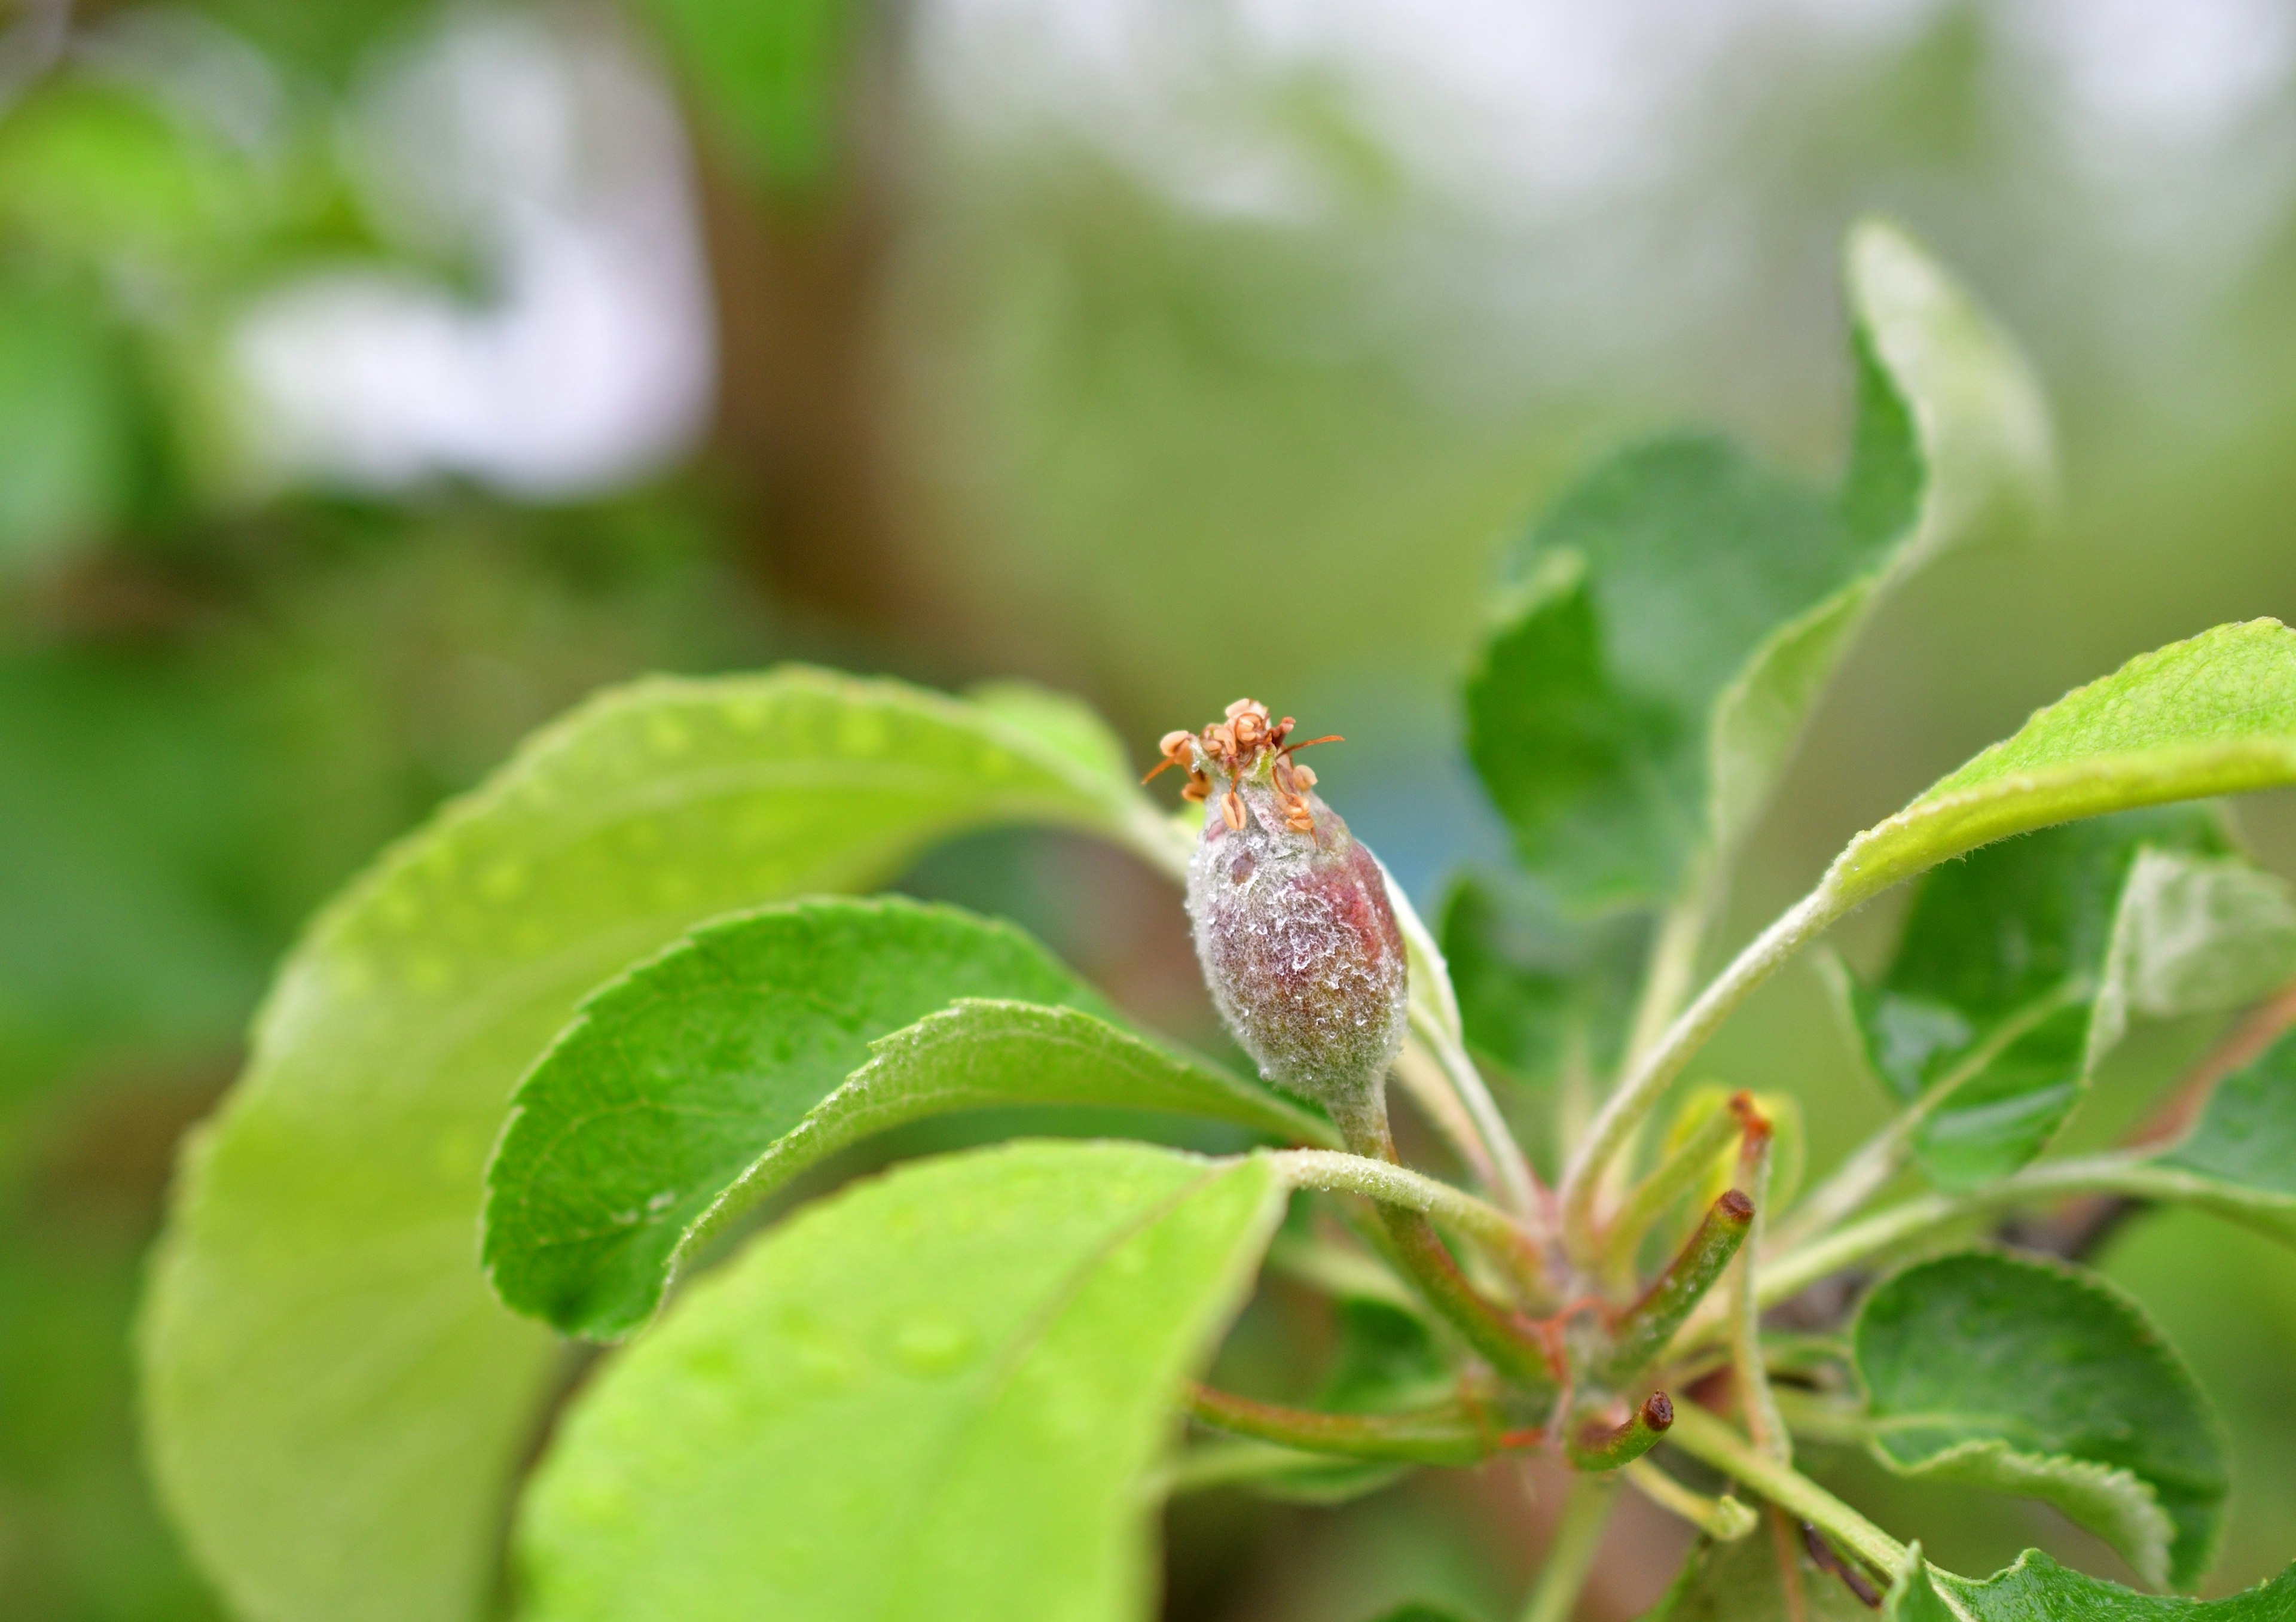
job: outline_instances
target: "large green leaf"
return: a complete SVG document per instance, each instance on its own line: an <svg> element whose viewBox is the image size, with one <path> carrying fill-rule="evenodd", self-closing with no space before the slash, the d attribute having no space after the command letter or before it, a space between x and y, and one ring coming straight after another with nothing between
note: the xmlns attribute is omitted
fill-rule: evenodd
<svg viewBox="0 0 2296 1622"><path fill-rule="evenodd" d="M2296 968L2296 911L2279 880L2227 854L2219 818L2204 807L2177 805L2068 824L1990 846L1923 876L1891 960L1852 1000L1873 1066L1907 1104L1921 1100L1916 1149L1933 1181L1965 1190L2018 1169L2044 1148L2084 1092L2095 1066L2123 1034L2132 1012L2157 1018L2239 1004L2264 992Z"/></svg>
<svg viewBox="0 0 2296 1622"><path fill-rule="evenodd" d="M1827 495L1763 468L1712 438L1673 438L1632 449L1586 477L1526 538L1510 566L1511 602L1466 690L1469 751L1529 865L1570 905L1663 901L1677 893L1696 864L1734 844L1766 803L1824 686L1885 588L1925 561L1972 538L2027 526L2049 498L2049 440L2038 391L2020 357L1948 276L1893 226L1867 221L1850 233L1845 259L1859 406L1849 468L1840 490Z"/></svg>
<svg viewBox="0 0 2296 1622"><path fill-rule="evenodd" d="M618 1355L569 1414L527 1497L517 1541L533 1622L1120 1622L1152 1611L1149 1473L1175 1435L1177 1391L1241 1302L1284 1204L1284 1185L1262 1160L1217 1162L1133 1144L1026 1143L913 1165L806 1210L684 1295L656 1330Z"/></svg>
<svg viewBox="0 0 2296 1622"><path fill-rule="evenodd" d="M256 1027L248 1072L186 1157L142 1323L144 1409L155 1477L193 1547L235 1607L254 1622L470 1618L492 1585L505 1496L546 1398L557 1354L549 1332L500 1306L475 1264L482 1170L515 1081L591 987L709 915L788 895L879 883L937 837L999 821L1028 820L1101 830L1160 852L1168 840L1159 816L1120 775L1094 772L980 709L899 685L791 670L750 678L648 681L601 697L536 738L487 786L395 848L319 918L284 966Z"/></svg>
<svg viewBox="0 0 2296 1622"><path fill-rule="evenodd" d="M2189 1586L2203 1573L2217 1540L2229 1484L2222 1432L2191 1373L2135 1303L2097 1278L2070 1267L1982 1251L1956 1253L1912 1265L1879 1286L1864 1303L1852 1334L1857 1363L1870 1398L1876 1457L1899 1474L2041 1497L2113 1544L2148 1581Z"/></svg>
<svg viewBox="0 0 2296 1622"><path fill-rule="evenodd" d="M806 901L713 923L597 992L521 1083L488 1174L483 1259L504 1301L567 1331L610 1339L637 1327L654 1311L671 1276L709 1235L804 1169L859 1137L923 1116L1002 1103L1111 1105L1177 1110L1238 1121L1289 1137L1328 1138L1317 1121L1262 1090L1160 1050L1103 1023L1107 1005L1019 928L954 910L890 899Z"/></svg>
<svg viewBox="0 0 2296 1622"><path fill-rule="evenodd" d="M2240 1594L2208 1601L2141 1593L2063 1567L2038 1550L2027 1550L2013 1566L1980 1582L1931 1568L1913 1574L1904 1596L1894 1594L1887 1614L1892 1622L2288 1622L2296 1618L2296 1566ZM1950 1609L1938 1598L1940 1592L1951 1601Z"/></svg>
<svg viewBox="0 0 2296 1622"><path fill-rule="evenodd" d="M2275 620L2262 619L2219 627L2133 659L2119 670L2038 712L2011 737L1987 749L1890 818L1853 838L1829 871L1825 886L1837 907L1850 905L1941 861L1999 839L2049 825L2140 806L2260 789L2296 782L2296 634Z"/></svg>

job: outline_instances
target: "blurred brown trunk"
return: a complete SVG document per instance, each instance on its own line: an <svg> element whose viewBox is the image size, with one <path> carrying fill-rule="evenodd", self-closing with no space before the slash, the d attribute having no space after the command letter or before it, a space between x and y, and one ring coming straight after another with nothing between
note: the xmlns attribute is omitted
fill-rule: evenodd
<svg viewBox="0 0 2296 1622"><path fill-rule="evenodd" d="M875 317L891 239L890 211L870 163L857 159L830 185L799 195L770 194L705 156L702 191L719 319L721 377L718 434L724 454L752 498L757 559L767 581L783 598L835 621L891 630L912 606L901 576L875 346Z"/></svg>

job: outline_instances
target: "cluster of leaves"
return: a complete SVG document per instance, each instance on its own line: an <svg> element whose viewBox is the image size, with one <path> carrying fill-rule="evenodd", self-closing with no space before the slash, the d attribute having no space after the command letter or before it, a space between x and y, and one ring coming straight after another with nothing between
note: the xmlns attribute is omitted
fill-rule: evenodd
<svg viewBox="0 0 2296 1622"><path fill-rule="evenodd" d="M1395 897L1411 952L1412 1043L1398 1073L1482 1184L1479 1193L1345 1153L1315 1110L1138 1027L1011 925L865 893L951 835L1015 821L1100 836L1177 875L1193 840L1136 786L1120 744L1078 706L1024 687L951 697L806 670L621 688L571 714L381 861L317 919L271 991L246 1074L186 1158L142 1330L150 1456L181 1527L235 1606L258 1620L478 1616L495 1594L508 1514L514 1603L533 1618L1124 1618L1145 1614L1157 1489L1241 1480L1293 1496L1342 1497L1408 1470L1556 1443L1586 1474L1566 1527L1592 1526L1622 1478L1702 1529L1667 1617L1780 1615L1784 1590L1908 1618L2279 1616L2296 1577L2210 1607L2145 1597L2032 1556L1985 1583L1947 1574L1793 1470L1793 1433L1860 1438L1890 1470L2039 1497L2112 1543L2149 1583L2190 1587L2206 1569L2228 1487L2221 1432L2193 1377L2131 1300L2072 1264L1936 1244L1977 1216L2088 1191L2186 1201L2296 1238L2296 1038L2277 1042L2217 1089L2181 1136L2079 1159L2044 1153L2132 1020L2244 1008L2296 972L2296 905L2196 800L2296 781L2296 634L2268 622L2218 628L2077 691L1850 843L1812 893L1692 996L1722 880L1833 671L1883 592L1935 556L2046 511L2047 431L2030 375L1961 289L1894 228L1870 225L1849 247L1860 417L1841 489L1813 494L1702 440L1642 446L1591 474L1525 542L1506 611L1468 691L1469 747L1514 830L1524 871L1461 886L1436 940ZM1906 1107L1889 1130L1790 1205L1775 1107L1694 1099L1651 1155L1635 1148L1682 1066L1742 997L1836 918L1903 881L1918 885L1896 954L1868 981L1835 974L1876 1073ZM1023 1141L908 1165L815 1200L735 1249L716 1241L844 1148L893 1125L959 1110L1078 1105L1223 1122L1283 1148L1211 1158L1136 1141ZM1358 1345L1316 1411L1191 1390L1297 1203L1294 1271L1343 1298ZM1501 1124L1468 1047L1535 1081L1618 1073L1606 1103L1542 1184ZM1759 1313L1825 1279L1907 1253L1830 1339L1766 1336ZM1563 1538L1533 1605L1562 1615L1592 1542ZM1652 1398L1727 1367L1738 1417ZM566 1338L619 1342L570 1400ZM1784 1565L1746 1503L1813 1528ZM1168 1453L1183 1407L1233 1438ZM1862 1215L1904 1173L1928 1188ZM1688 1478L1639 1456L1663 1437Z"/></svg>

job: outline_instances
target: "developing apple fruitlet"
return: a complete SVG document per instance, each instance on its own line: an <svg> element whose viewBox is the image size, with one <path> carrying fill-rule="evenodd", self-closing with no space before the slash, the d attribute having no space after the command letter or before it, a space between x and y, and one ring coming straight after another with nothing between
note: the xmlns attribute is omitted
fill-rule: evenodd
<svg viewBox="0 0 2296 1622"><path fill-rule="evenodd" d="M1288 716L1272 722L1264 704L1239 699L1223 720L1196 733L1175 732L1162 739L1163 763L1188 772L1184 795L1206 805L1205 820L1188 869L1188 904L1197 951L1215 1001L1227 1025L1268 1081L1317 1099L1359 1152L1382 1153L1386 1140L1382 1083L1404 1039L1406 1019L1406 959L1379 862L1315 792L1316 774L1292 756L1308 744L1285 742L1295 722Z"/></svg>

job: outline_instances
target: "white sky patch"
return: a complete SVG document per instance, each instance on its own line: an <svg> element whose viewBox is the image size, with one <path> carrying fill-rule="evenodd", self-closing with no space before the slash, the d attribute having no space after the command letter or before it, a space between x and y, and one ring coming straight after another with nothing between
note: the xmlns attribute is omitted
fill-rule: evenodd
<svg viewBox="0 0 2296 1622"><path fill-rule="evenodd" d="M534 499L578 496L629 482L685 453L706 422L714 388L715 329L688 153L676 111L660 84L609 36L568 14L500 12L459 17L424 45L377 69L345 134L378 213L409 246L476 258L484 291L469 294L402 271L353 265L314 274L267 294L242 319L233 343L252 410L258 458L273 477L382 491L458 474Z"/></svg>

